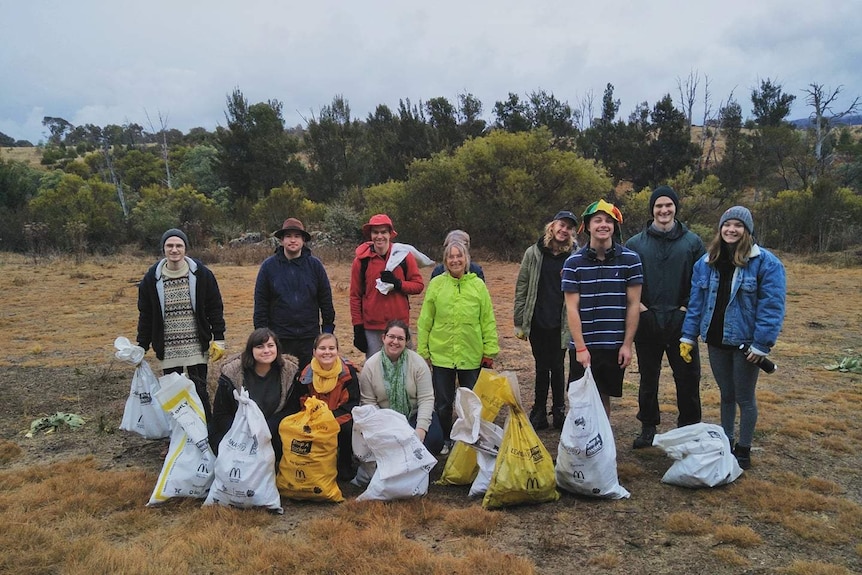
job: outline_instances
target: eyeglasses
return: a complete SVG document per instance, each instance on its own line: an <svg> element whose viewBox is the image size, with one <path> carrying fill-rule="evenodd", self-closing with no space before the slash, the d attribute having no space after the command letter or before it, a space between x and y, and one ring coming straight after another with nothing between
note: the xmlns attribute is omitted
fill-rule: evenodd
<svg viewBox="0 0 862 575"><path fill-rule="evenodd" d="M390 334L386 334L385 338L391 341L403 342L407 339L403 336L402 336Z"/></svg>

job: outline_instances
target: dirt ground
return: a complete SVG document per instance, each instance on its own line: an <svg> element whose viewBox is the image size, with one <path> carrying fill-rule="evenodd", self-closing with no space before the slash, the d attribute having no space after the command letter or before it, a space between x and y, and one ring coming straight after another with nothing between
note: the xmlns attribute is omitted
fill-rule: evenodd
<svg viewBox="0 0 862 575"><path fill-rule="evenodd" d="M615 501L596 500L565 494L555 503L505 509L501 527L487 537L493 547L531 560L539 573L753 573L862 572L862 417L862 375L826 371L823 366L862 350L862 269L825 269L788 260L788 312L784 332L772 355L780 367L776 374L759 378L760 417L753 453L754 468L728 488L690 490L661 484L660 479L671 463L659 449L631 450L631 443L637 432L637 363L628 370L622 399L614 401L611 420L616 442L620 483L632 493L631 499ZM149 441L118 430L133 368L113 360L113 339L122 335L135 340L137 282L151 261L95 260L77 266L66 260L30 261L20 256L0 253L0 439L22 449L5 466L26 466L93 455L104 469L139 467L158 473L164 441ZM495 367L517 373L525 406L532 406L532 359L528 345L512 335L512 302L517 264L483 264L495 308L502 350ZM252 293L257 266L213 265L225 300L229 351L239 352L251 327ZM362 356L352 348L348 306L349 263L325 262L333 284L337 330L344 354L360 362ZM60 411L81 414L87 422L83 429L24 437L32 419ZM285 517L273 519L273 529L301 529L303 519L329 513L328 508L285 501ZM481 505L467 496L467 487L432 485L427 497L458 508ZM718 422L718 393L705 358L702 386L705 421ZM674 428L675 412L672 380L666 365L662 377L662 432ZM672 519L686 513L705 520L712 527L702 534L687 534L672 526ZM725 526L750 527L762 540L750 547L720 534ZM795 500L826 496L828 506L814 513ZM428 545L445 546L453 542L450 533L426 533ZM538 432L553 457L556 453L559 431ZM421 297L412 298L414 322L421 303ZM353 498L361 491L345 485L345 496ZM210 368L210 386L214 386L218 368ZM432 471L432 481L442 472L442 462ZM157 368L151 351L146 358ZM835 571L815 571L821 565Z"/></svg>

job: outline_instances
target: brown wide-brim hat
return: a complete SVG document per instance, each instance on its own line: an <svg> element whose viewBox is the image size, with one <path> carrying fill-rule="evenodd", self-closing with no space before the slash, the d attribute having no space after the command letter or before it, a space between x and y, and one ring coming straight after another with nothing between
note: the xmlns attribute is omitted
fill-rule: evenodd
<svg viewBox="0 0 862 575"><path fill-rule="evenodd" d="M274 236L280 239L289 231L296 231L301 232L305 241L307 242L311 240L311 236L305 229L301 221L295 218L289 218L284 221L281 229L273 233Z"/></svg>
<svg viewBox="0 0 862 575"><path fill-rule="evenodd" d="M389 216L385 214L376 214L370 218L369 222L362 226L362 232L365 239L370 239L371 228L377 226L388 226L390 230L390 238L394 239L397 235L391 220Z"/></svg>

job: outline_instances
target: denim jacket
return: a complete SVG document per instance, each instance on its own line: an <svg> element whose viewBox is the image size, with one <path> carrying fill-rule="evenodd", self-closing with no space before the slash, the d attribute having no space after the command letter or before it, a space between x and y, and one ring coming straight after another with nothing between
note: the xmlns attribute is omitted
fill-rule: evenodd
<svg viewBox="0 0 862 575"><path fill-rule="evenodd" d="M744 268L735 268L732 281L729 301L725 311L723 341L725 345L737 346L748 343L757 351L767 355L775 343L782 326L785 314L786 277L784 267L776 256L755 244L752 248L748 263ZM714 311L720 276L715 268L707 264L708 255L704 255L694 265L690 298L680 341L693 344L699 335L705 340Z"/></svg>

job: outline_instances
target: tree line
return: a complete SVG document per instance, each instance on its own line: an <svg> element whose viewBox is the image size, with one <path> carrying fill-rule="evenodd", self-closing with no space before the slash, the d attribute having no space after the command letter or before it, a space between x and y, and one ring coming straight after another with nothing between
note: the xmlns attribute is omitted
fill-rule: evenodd
<svg viewBox="0 0 862 575"><path fill-rule="evenodd" d="M483 103L467 92L452 102L441 96L417 104L403 98L394 109L382 103L363 119L353 116L347 99L339 94L293 129L285 126L282 101L250 103L238 87L225 97L225 124L211 131L196 127L185 133L171 128L160 112L157 126L148 115L148 130L139 124L74 126L62 118L45 117L43 122L50 135L41 150L46 171L0 159L0 226L21 232L0 235L0 249L13 250L44 248L106 251L128 243L152 245L166 228L183 225L198 242L224 242L245 232L272 232L290 214L318 231L318 241L336 244L357 242L360 225L372 212L389 212L412 243L433 250L447 231L458 226L471 232L474 245L503 257L514 257L534 238L549 215L562 208L576 211L601 196L620 205L626 218L625 233L633 234L646 223L649 189L670 183L683 199L682 218L701 235L711 237L720 212L733 203L750 204L757 218L759 242L782 250L837 250L857 244L862 213L862 147L858 133L838 122L858 110L858 98L845 108L834 108L843 87L832 89L813 82L804 92L812 115L809 125L800 130L787 120L795 97L769 78L750 91L753 118L743 119L742 108L732 93L713 110L708 78L694 73L677 81L678 100L667 94L652 105L643 101L624 119L610 83L599 100L590 94L573 105L541 89L523 97L513 93L493 105L491 122L484 120ZM702 105L702 117L695 123L695 109ZM9 145L10 137L0 134L0 144Z"/></svg>

